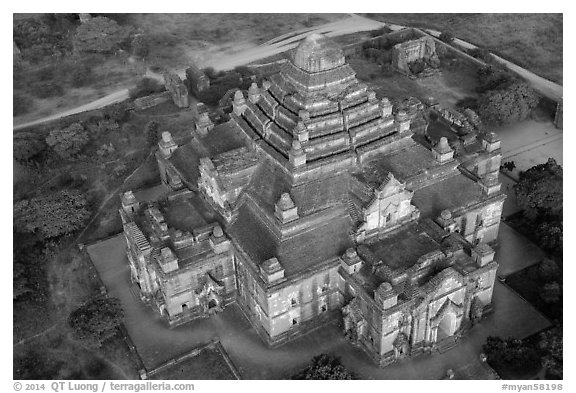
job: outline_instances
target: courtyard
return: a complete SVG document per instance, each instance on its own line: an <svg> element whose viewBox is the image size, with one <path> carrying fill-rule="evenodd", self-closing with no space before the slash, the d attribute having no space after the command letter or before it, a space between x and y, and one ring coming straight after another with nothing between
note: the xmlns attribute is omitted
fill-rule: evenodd
<svg viewBox="0 0 576 393"><path fill-rule="evenodd" d="M471 330L470 334L462 339L456 347L448 352L421 356L408 361L404 361L382 368L377 367L365 352L349 343L344 337L336 323L330 324L276 349L267 348L235 303L228 307L221 313L206 319L202 319L171 329L156 312L140 301L137 290L130 282L130 275L125 253L125 241L122 234L88 246L87 250L110 295L119 298L124 308L126 328L146 368L151 369L186 351L203 344L217 337L244 379L280 379L287 378L306 366L312 357L321 353L332 353L341 357L344 365L363 379L442 379L449 368L465 374L478 368L478 356L486 337L493 335L522 338L529 336L550 326L550 322L529 304L504 284L496 281L494 289L494 311ZM499 250L501 271L511 272L521 268L517 261L510 258L514 250ZM510 237L504 224L501 232L502 236Z"/></svg>

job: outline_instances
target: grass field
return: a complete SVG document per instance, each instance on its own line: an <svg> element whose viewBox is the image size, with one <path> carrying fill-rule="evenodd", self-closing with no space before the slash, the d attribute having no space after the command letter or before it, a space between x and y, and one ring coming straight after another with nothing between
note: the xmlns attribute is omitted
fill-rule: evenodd
<svg viewBox="0 0 576 393"><path fill-rule="evenodd" d="M454 106L461 98L478 95L475 91L476 82L475 73L475 68L463 61L457 60L450 66L443 66L441 74L419 79L411 79L388 68L383 69L378 64L359 57L354 57L349 60L350 65L357 73L357 78L376 91L378 97L387 97L393 101L400 100L413 96L422 99L428 96L434 96L443 106Z"/></svg>
<svg viewBox="0 0 576 393"><path fill-rule="evenodd" d="M381 21L410 26L434 29L440 31L450 31L455 36L478 46L487 48L497 54L539 75L561 84L563 80L563 14L427 14L366 14L367 17Z"/></svg>

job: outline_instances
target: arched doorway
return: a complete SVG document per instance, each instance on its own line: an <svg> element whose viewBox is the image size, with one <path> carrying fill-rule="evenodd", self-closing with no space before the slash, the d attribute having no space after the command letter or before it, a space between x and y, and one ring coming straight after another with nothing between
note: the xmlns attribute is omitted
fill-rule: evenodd
<svg viewBox="0 0 576 393"><path fill-rule="evenodd" d="M209 300L208 304L208 308L210 309L214 308L218 306L218 303L216 299L214 298L213 298Z"/></svg>
<svg viewBox="0 0 576 393"><path fill-rule="evenodd" d="M447 313L442 319L439 324L437 330L437 341L440 341L446 338L451 336L455 334L456 328L456 316L451 313Z"/></svg>

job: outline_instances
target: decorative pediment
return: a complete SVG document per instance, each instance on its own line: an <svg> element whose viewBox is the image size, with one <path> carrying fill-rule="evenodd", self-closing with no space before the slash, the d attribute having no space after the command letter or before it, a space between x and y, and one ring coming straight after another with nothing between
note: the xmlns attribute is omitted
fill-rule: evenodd
<svg viewBox="0 0 576 393"><path fill-rule="evenodd" d="M464 285L464 279L461 274L457 272L454 268L448 267L440 272L435 276L425 285L424 292L428 294L432 294L434 298L437 298L444 294Z"/></svg>
<svg viewBox="0 0 576 393"><path fill-rule="evenodd" d="M405 186L404 184L395 178L393 174L390 171L388 175L380 186L375 190L375 194L380 198L385 198L389 196L397 194L403 191Z"/></svg>
<svg viewBox="0 0 576 393"><path fill-rule="evenodd" d="M452 314L459 317L463 314L463 305L459 305L453 302L451 299L447 298L433 318L431 318L431 323L434 325L438 324L447 314Z"/></svg>
<svg viewBox="0 0 576 393"><path fill-rule="evenodd" d="M198 294L199 298L200 297L206 296L212 292L220 293L220 292L224 290L224 286L222 285L216 280L208 273L205 274L206 279L205 283Z"/></svg>
<svg viewBox="0 0 576 393"><path fill-rule="evenodd" d="M399 333L395 339L393 343L393 346L396 348L400 348L410 344L407 336L403 333Z"/></svg>

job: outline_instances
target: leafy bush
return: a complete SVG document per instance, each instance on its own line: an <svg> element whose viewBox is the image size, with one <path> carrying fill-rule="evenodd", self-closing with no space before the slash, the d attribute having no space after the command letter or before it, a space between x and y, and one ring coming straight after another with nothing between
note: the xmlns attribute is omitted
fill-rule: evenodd
<svg viewBox="0 0 576 393"><path fill-rule="evenodd" d="M450 44L454 41L454 37L452 33L448 31L445 31L440 34L439 39L444 42L448 44Z"/></svg>
<svg viewBox="0 0 576 393"><path fill-rule="evenodd" d="M142 34L137 34L139 35L135 35L131 43L132 54L137 57L144 58L149 54L149 41L146 36Z"/></svg>
<svg viewBox="0 0 576 393"><path fill-rule="evenodd" d="M473 109L471 110L476 110L478 106L478 100L476 97L472 97L468 96L461 99L456 103L456 108L460 110L462 110L468 108Z"/></svg>
<svg viewBox="0 0 576 393"><path fill-rule="evenodd" d="M560 268L556 262L552 259L546 257L538 266L538 273L540 277L543 281L555 281L561 278L562 274Z"/></svg>
<svg viewBox="0 0 576 393"><path fill-rule="evenodd" d="M18 201L14 206L14 226L15 230L21 233L36 233L42 240L53 238L72 233L81 228L89 217L90 213L87 207L87 201L81 193L75 190L61 190L61 191L26 200Z"/></svg>
<svg viewBox="0 0 576 393"><path fill-rule="evenodd" d="M68 159L73 157L79 153L86 145L89 141L89 136L87 132L80 123L74 123L63 129L58 129L51 131L49 135L46 139L46 143L53 148L53 149L61 158Z"/></svg>
<svg viewBox="0 0 576 393"><path fill-rule="evenodd" d="M540 293L540 296L544 302L549 303L557 303L560 299L562 292L561 288L558 282L553 282L545 283Z"/></svg>
<svg viewBox="0 0 576 393"><path fill-rule="evenodd" d="M33 158L40 153L46 148L46 143L38 133L32 132L25 133L15 133L13 140L13 155L14 159L20 162L24 162L29 160Z"/></svg>
<svg viewBox="0 0 576 393"><path fill-rule="evenodd" d="M129 93L131 99L134 99L146 96L164 91L165 89L164 85L155 79L149 78L143 77L145 78L140 79L135 87L136 88L131 89Z"/></svg>
<svg viewBox="0 0 576 393"><path fill-rule="evenodd" d="M115 21L106 17L97 16L78 26L73 37L73 43L74 49L78 52L112 53L124 46L125 46L133 32L133 28L129 26L121 26Z"/></svg>
<svg viewBox="0 0 576 393"><path fill-rule="evenodd" d="M504 340L498 337L489 336L482 348L483 351L487 356L489 364L498 370L503 368L518 373L524 373L531 370L534 370L540 367L540 360L536 350L522 341L511 337Z"/></svg>
<svg viewBox="0 0 576 393"><path fill-rule="evenodd" d="M477 93L484 93L490 90L500 89L508 86L518 79L508 70L492 66L480 68L477 72L477 77L478 85L476 89Z"/></svg>
<svg viewBox="0 0 576 393"><path fill-rule="evenodd" d="M479 100L478 114L485 123L496 125L508 124L526 119L530 114L538 105L540 98L538 94L525 82L515 82L506 87L486 92Z"/></svg>
<svg viewBox="0 0 576 393"><path fill-rule="evenodd" d="M153 120L146 124L145 131L146 138L148 146L153 147L158 143L159 133L159 125L160 124Z"/></svg>
<svg viewBox="0 0 576 393"><path fill-rule="evenodd" d="M524 216L527 220L536 241L545 251L557 256L561 256L563 247L563 171L561 166L557 164L555 160L550 158L547 163L535 166L520 174L518 183L514 187L518 206L522 208Z"/></svg>
<svg viewBox="0 0 576 393"><path fill-rule="evenodd" d="M322 355L315 356L308 367L300 373L293 376L292 379L307 380L349 380L354 379L354 375L343 366L338 358L327 354L320 354Z"/></svg>
<svg viewBox="0 0 576 393"><path fill-rule="evenodd" d="M484 48L476 48L468 50L468 54L475 58L476 58L486 63L489 63L493 61L490 51Z"/></svg>
<svg viewBox="0 0 576 393"><path fill-rule="evenodd" d="M83 305L71 313L68 320L70 326L73 330L76 337L91 346L100 347L107 341L112 338L118 333L118 329L124 317L124 313L121 307L119 299L114 298L99 298L91 301Z"/></svg>
<svg viewBox="0 0 576 393"><path fill-rule="evenodd" d="M518 183L514 187L518 206L522 208L525 214L528 218L535 219L539 217L562 217L563 209L563 169L554 159L550 158L545 164L539 164L520 174Z"/></svg>
<svg viewBox="0 0 576 393"><path fill-rule="evenodd" d="M109 119L101 119L96 121L88 123L87 127L91 134L97 134L95 135L106 133L113 131L116 131L120 129L120 125L116 121Z"/></svg>
<svg viewBox="0 0 576 393"><path fill-rule="evenodd" d="M126 121L129 115L128 111L127 102L119 102L114 104L106 106L103 111L105 118L113 122L120 123Z"/></svg>
<svg viewBox="0 0 576 393"><path fill-rule="evenodd" d="M547 372L547 379L563 379L563 329L561 324L540 334L539 348L544 352L543 357L543 362Z"/></svg>

